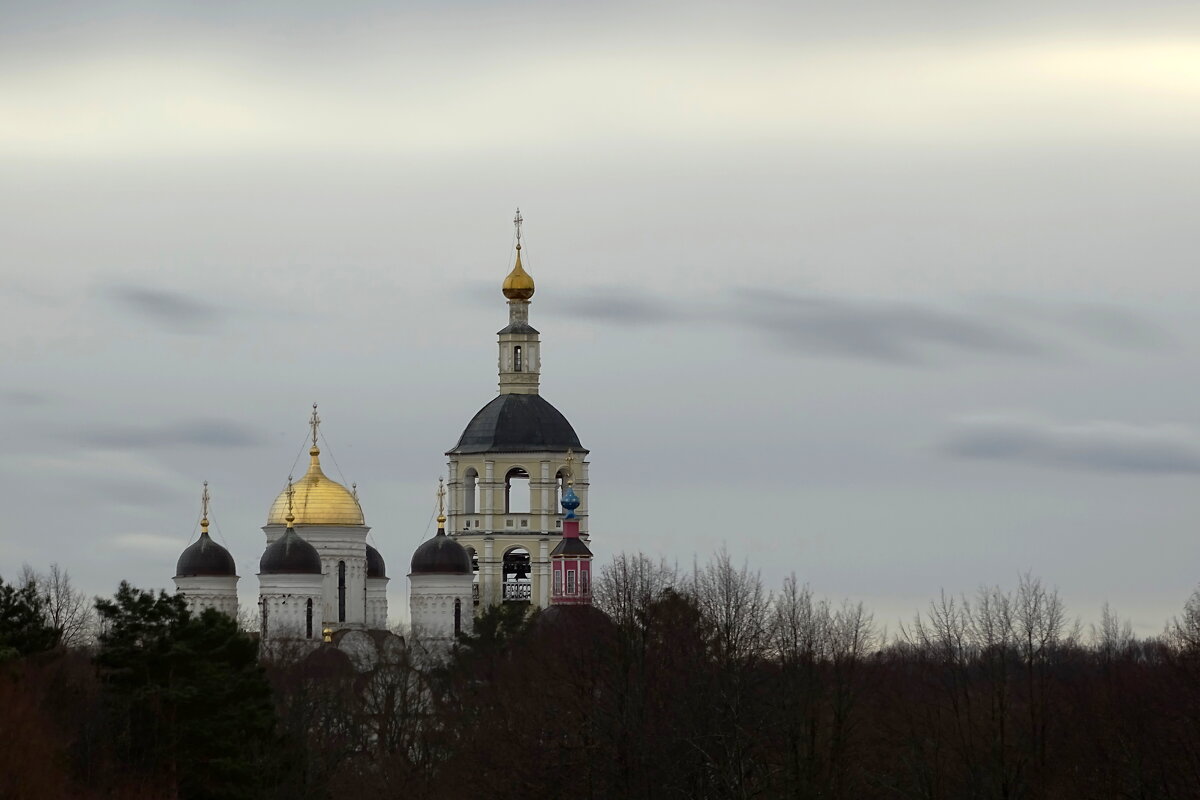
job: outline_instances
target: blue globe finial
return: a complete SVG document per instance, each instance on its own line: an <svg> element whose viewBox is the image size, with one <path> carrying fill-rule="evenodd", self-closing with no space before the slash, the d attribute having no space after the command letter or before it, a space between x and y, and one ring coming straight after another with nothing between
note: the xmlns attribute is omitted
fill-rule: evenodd
<svg viewBox="0 0 1200 800"><path fill-rule="evenodd" d="M566 511L564 519L576 519L575 510L581 503L574 491L572 486L569 485L561 500L561 505Z"/></svg>

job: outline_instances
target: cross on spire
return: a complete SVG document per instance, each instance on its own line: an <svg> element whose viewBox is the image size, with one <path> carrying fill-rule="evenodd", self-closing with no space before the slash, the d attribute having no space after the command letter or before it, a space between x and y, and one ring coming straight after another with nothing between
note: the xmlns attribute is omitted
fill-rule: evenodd
<svg viewBox="0 0 1200 800"><path fill-rule="evenodd" d="M518 207L513 220L516 231L517 248L520 249L521 245L522 229L523 218Z"/></svg>
<svg viewBox="0 0 1200 800"><path fill-rule="evenodd" d="M317 411L318 407L318 403L313 403L313 410L310 419L310 423L312 439L312 444L313 448L318 448L318 429L321 421Z"/></svg>
<svg viewBox="0 0 1200 800"><path fill-rule="evenodd" d="M439 484L437 492L438 504L438 511L439 517L444 515L444 500L446 492L444 485L444 478L439 477Z"/></svg>
<svg viewBox="0 0 1200 800"><path fill-rule="evenodd" d="M574 458L573 449L569 448L567 451L566 456L567 486L573 486L573 466Z"/></svg>
<svg viewBox="0 0 1200 800"><path fill-rule="evenodd" d="M207 533L208 523L209 525L208 516L210 497L208 487L208 482L206 479L203 483L202 500L202 517L201 522L202 530Z"/></svg>
<svg viewBox="0 0 1200 800"><path fill-rule="evenodd" d="M293 510L294 496L295 492L293 482L293 475L289 474L287 487L288 509L286 520L290 528L294 518Z"/></svg>

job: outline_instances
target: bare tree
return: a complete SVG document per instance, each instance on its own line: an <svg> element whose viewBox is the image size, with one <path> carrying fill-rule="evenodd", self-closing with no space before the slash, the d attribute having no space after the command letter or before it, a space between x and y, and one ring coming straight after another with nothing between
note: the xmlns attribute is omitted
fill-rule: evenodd
<svg viewBox="0 0 1200 800"><path fill-rule="evenodd" d="M27 564L23 566L20 578L21 584L34 586L41 600L46 623L60 632L59 645L70 648L91 646L97 640L97 621L91 600L81 591L76 590L72 585L69 573L56 562L51 564L48 573L39 573Z"/></svg>

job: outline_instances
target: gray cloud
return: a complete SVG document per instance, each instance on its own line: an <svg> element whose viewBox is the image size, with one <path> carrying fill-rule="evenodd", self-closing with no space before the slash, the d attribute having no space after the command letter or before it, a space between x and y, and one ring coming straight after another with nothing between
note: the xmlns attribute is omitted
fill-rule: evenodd
<svg viewBox="0 0 1200 800"><path fill-rule="evenodd" d="M0 393L0 401L8 405L20 407L38 407L50 404L53 400L51 395L43 392L26 390L13 390Z"/></svg>
<svg viewBox="0 0 1200 800"><path fill-rule="evenodd" d="M1034 417L1015 415L986 415L965 418L959 421L941 446L942 451L955 457L1018 462L1050 467L1105 472L1162 474L1179 473L1191 474L1200 473L1200 436L1192 429L1175 426L1138 426L1108 421L1098 421L1074 424L1057 423Z"/></svg>
<svg viewBox="0 0 1200 800"><path fill-rule="evenodd" d="M113 286L105 292L120 306L161 329L177 333L202 333L214 330L227 312L214 304L199 300L183 293L127 286Z"/></svg>
<svg viewBox="0 0 1200 800"><path fill-rule="evenodd" d="M263 440L252 428L231 421L214 419L192 419L155 426L134 427L128 426L93 427L78 436L83 442L94 446L123 449L156 449L181 446L222 447L250 447L258 444Z"/></svg>
<svg viewBox="0 0 1200 800"><path fill-rule="evenodd" d="M623 289L619 292L605 288L568 295L556 304L555 313L574 318L603 323L608 322L642 325L652 325L677 321L685 316L684 311L661 297L648 293L632 293Z"/></svg>
<svg viewBox="0 0 1200 800"><path fill-rule="evenodd" d="M960 309L933 303L850 298L832 295L775 293L746 289L733 292L731 301L723 304L681 303L656 293L604 288L577 290L546 308L545 313L598 323L654 325L721 321L767 337L775 346L795 353L917 365L931 363L956 354L987 354L1021 356L1045 356L1065 352L1081 338L1109 347L1151 350L1171 347L1175 340L1167 330L1152 321L1120 307L1102 304L1057 305L996 297L965 301ZM494 302L494 286L471 294L481 304Z"/></svg>
<svg viewBox="0 0 1200 800"><path fill-rule="evenodd" d="M924 363L945 352L957 352L1033 355L1046 353L1051 348L1012 326L1006 326L996 321L954 312L929 305L883 301L866 301L808 295L771 294L756 292L741 292L732 316L737 322L766 335L779 347L804 352L900 363Z"/></svg>

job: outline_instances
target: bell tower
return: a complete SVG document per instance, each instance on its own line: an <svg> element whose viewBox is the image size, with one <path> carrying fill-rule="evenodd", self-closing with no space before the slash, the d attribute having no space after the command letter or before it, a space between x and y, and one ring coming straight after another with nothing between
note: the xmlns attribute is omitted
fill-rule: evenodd
<svg viewBox="0 0 1200 800"><path fill-rule="evenodd" d="M501 286L508 308L509 324L499 332L499 394L474 415L455 447L448 452L448 486L447 533L466 548L473 564L473 604L523 603L542 608L551 603L551 554L564 534L564 520L559 505L567 490L568 474L573 473L575 495L580 502L577 515L578 535L587 541L588 454L567 418L540 394L540 343L538 331L529 324L529 306L536 286L523 264L523 219L518 208L514 221L516 232L515 264Z"/></svg>

